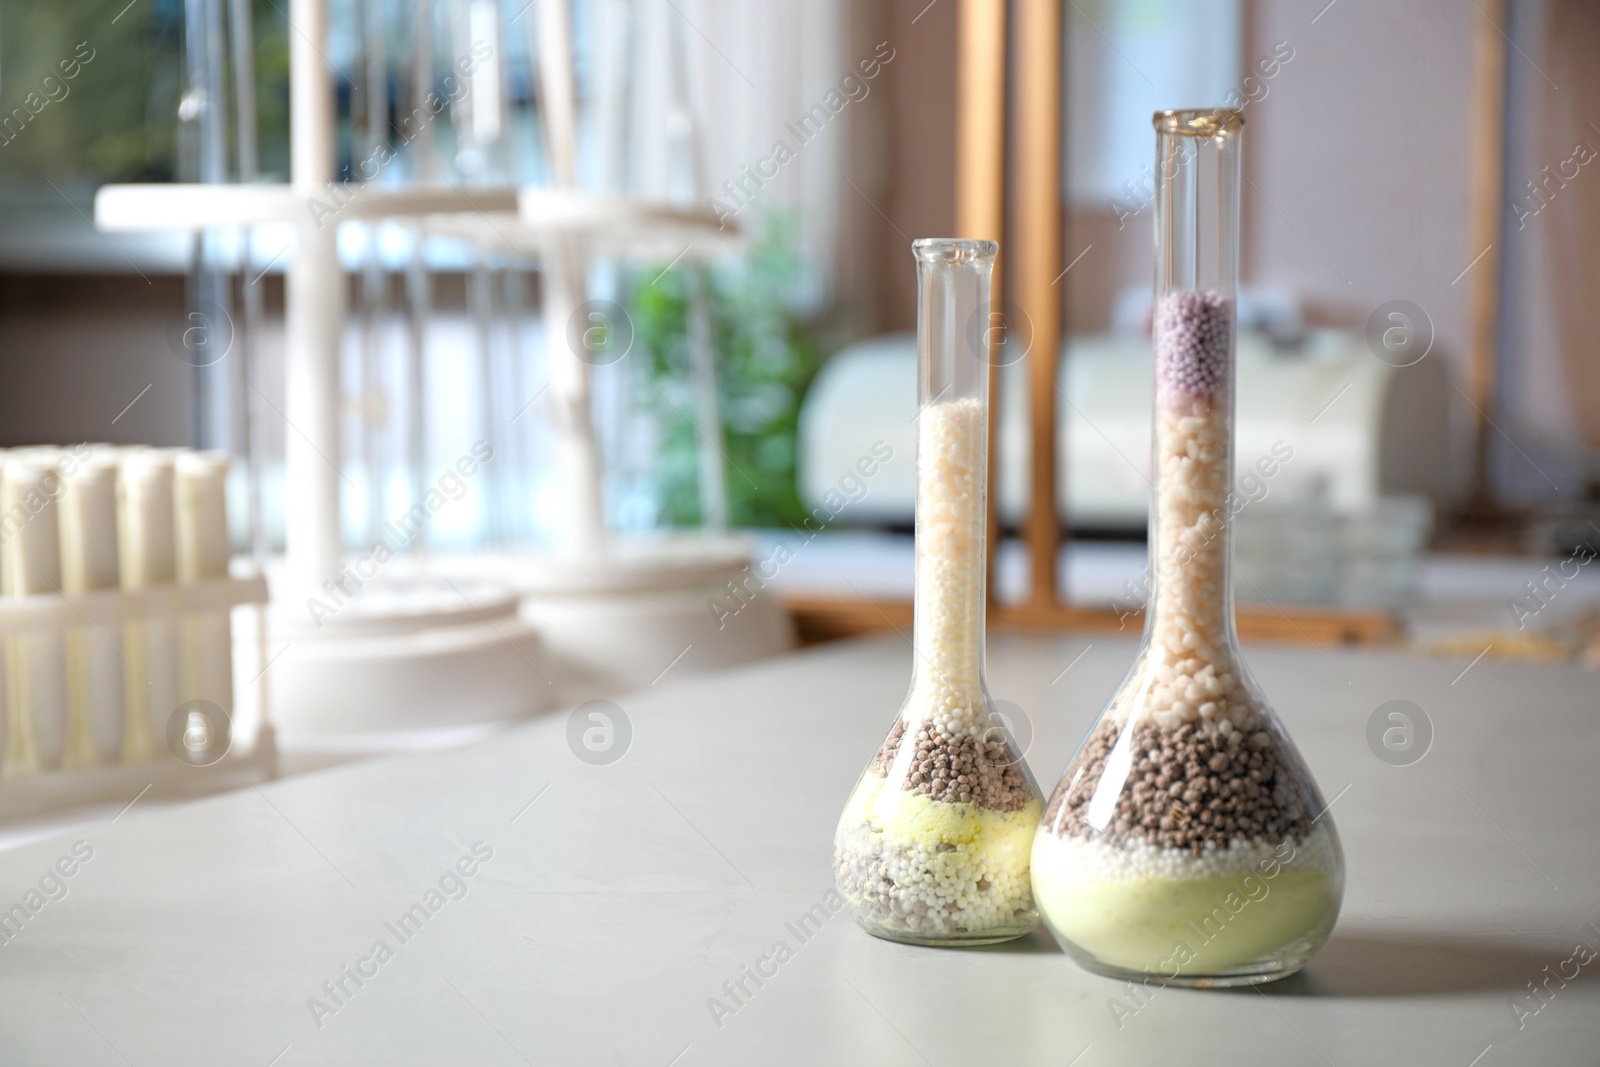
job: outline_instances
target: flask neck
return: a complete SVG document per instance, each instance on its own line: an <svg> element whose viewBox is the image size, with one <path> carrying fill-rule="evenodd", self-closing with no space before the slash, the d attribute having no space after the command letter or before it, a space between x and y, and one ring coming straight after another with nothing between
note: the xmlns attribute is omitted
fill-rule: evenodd
<svg viewBox="0 0 1600 1067"><path fill-rule="evenodd" d="M1232 517L1238 499L1232 490L1234 462L1234 377L1233 302L1214 292L1171 292L1158 299L1154 322L1157 385L1153 415L1154 470L1149 528L1150 610L1146 640L1181 656L1189 652L1205 658L1235 644L1231 585Z"/></svg>
<svg viewBox="0 0 1600 1067"><path fill-rule="evenodd" d="M988 241L937 240L914 242L919 277L917 465L913 712L938 720L945 731L981 732L984 714L983 659L985 637L990 354L992 345L990 291L996 244Z"/></svg>
<svg viewBox="0 0 1600 1067"><path fill-rule="evenodd" d="M1231 521L1236 500L1233 493L1237 259L1243 118L1230 110L1157 112L1157 164L1155 178L1155 277L1152 328L1156 380L1153 417L1154 470L1150 524L1150 592L1146 642L1161 658L1227 659L1235 644L1231 584Z"/></svg>

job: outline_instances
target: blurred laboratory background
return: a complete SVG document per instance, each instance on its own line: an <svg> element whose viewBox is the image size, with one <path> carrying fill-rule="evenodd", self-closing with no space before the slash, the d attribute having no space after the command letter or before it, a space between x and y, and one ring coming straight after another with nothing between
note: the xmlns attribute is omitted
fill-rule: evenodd
<svg viewBox="0 0 1600 1067"><path fill-rule="evenodd" d="M1148 581L1153 110L1218 105L1244 111L1235 589L1245 641L1392 646L1419 654L1600 664L1600 178L1600 9L1583 1L1078 0L1064 6L1059 64L1033 64L1015 24L995 39L955 0L68 0L0 6L0 549L7 727L0 762L0 841L23 840L152 786L151 804L380 753L476 740L528 715L740 665L811 643L910 626L915 435L915 237L1000 238L999 286L991 629L1138 633Z"/></svg>

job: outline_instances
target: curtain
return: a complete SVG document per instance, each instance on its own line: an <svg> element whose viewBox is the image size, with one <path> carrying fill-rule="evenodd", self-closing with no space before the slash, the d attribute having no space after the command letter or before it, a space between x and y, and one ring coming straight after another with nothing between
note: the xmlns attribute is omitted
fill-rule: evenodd
<svg viewBox="0 0 1600 1067"><path fill-rule="evenodd" d="M1489 442L1490 474L1496 494L1514 504L1534 505L1577 497L1600 477L1600 305L1593 297L1600 272L1600 129L1590 123L1600 122L1600 7L1589 0L1539 0L1513 6L1508 30L1515 46L1508 58L1507 171L1503 242L1504 280L1502 294L1497 427Z"/></svg>
<svg viewBox="0 0 1600 1067"><path fill-rule="evenodd" d="M790 212L798 219L799 252L817 271L814 299L822 299L833 286L843 232L852 216L845 166L861 103L873 89L859 78L847 89L842 82L856 67L853 18L841 0L635 0L633 11L635 69L629 89L629 119L624 168L628 185L640 192L708 206L731 224L751 227L767 212Z"/></svg>
<svg viewBox="0 0 1600 1067"><path fill-rule="evenodd" d="M1600 7L1590 0L1555 0L1551 6L1545 40L1546 70L1561 92L1548 91L1540 117L1542 154L1565 185L1548 194L1545 253L1562 385L1572 407L1572 428L1583 445L1600 452L1600 302L1595 301L1595 289L1600 283L1600 130L1592 123L1600 118ZM1577 175L1569 180L1561 177L1563 172Z"/></svg>

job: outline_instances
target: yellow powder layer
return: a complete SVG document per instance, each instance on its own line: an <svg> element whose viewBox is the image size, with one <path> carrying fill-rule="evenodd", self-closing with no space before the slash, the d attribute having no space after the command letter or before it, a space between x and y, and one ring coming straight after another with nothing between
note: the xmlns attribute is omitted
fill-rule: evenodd
<svg viewBox="0 0 1600 1067"><path fill-rule="evenodd" d="M848 803L842 824L862 826L899 845L917 845L934 851L938 845L971 846L970 851L979 851L1000 865L1027 871L1034 834L1042 814L1042 804L1036 798L1014 812L997 812L969 803L951 803L933 800L925 794L887 786L887 779L866 774Z"/></svg>
<svg viewBox="0 0 1600 1067"><path fill-rule="evenodd" d="M1229 875L1195 879L1165 879L1098 882L1047 877L1038 864L1044 858L1036 854L1033 887L1035 900L1046 922L1056 935L1111 967L1172 977L1214 975L1260 960L1309 935L1324 936L1333 924L1340 902L1338 887L1328 871L1283 869L1270 879Z"/></svg>

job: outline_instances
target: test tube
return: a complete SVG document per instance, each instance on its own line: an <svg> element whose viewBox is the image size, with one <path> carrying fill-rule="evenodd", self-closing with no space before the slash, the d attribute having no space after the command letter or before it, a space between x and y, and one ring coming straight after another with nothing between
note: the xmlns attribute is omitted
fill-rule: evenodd
<svg viewBox="0 0 1600 1067"><path fill-rule="evenodd" d="M9 708L5 774L10 777L61 766L67 732L66 669L62 633L47 630L12 634L7 637ZM7 595L18 598L61 593L61 565L57 504L62 485L49 449L12 453L0 478L0 529L7 562Z"/></svg>
<svg viewBox="0 0 1600 1067"><path fill-rule="evenodd" d="M226 506L226 484L229 460L225 454L188 452L178 456L175 464L176 506L175 514L177 579L187 584L228 578L229 574L230 546ZM180 701L204 700L217 705L231 721L233 710L231 617L227 608L188 615L180 621L179 671Z"/></svg>
<svg viewBox="0 0 1600 1067"><path fill-rule="evenodd" d="M176 578L175 547L174 456L167 450L140 448L127 451L122 460L118 496L118 518L122 588L128 591L173 584ZM165 732L167 719L178 706L177 650L174 622L170 617L154 616L124 625L125 676L125 724L122 750L124 762L152 759Z"/></svg>
<svg viewBox="0 0 1600 1067"><path fill-rule="evenodd" d="M118 460L109 446L83 446L60 459L59 469L63 485L60 508L62 590L67 595L119 588L120 571L117 505ZM66 634L68 735L65 765L83 766L116 762L121 754L125 727L123 641L122 627L75 627Z"/></svg>

